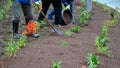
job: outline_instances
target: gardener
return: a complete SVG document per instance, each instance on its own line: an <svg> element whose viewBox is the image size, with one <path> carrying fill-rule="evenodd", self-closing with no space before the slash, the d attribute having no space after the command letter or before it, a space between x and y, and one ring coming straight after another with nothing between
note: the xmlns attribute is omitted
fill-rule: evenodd
<svg viewBox="0 0 120 68"><path fill-rule="evenodd" d="M73 15L73 10L74 0L62 0L62 2L65 7L65 9L71 10L70 11ZM53 7L48 14L48 18L51 22L53 20L53 16L55 13L55 11Z"/></svg>
<svg viewBox="0 0 120 68"><path fill-rule="evenodd" d="M59 25L61 22L61 13L62 9L61 0L42 0L42 11L46 16L46 14L51 3L52 3L53 6L55 10L55 22L54 23L55 25ZM38 22L42 21L43 19L44 21L44 18L41 12L40 13L38 18Z"/></svg>
<svg viewBox="0 0 120 68"><path fill-rule="evenodd" d="M26 25L27 25L30 20L33 20L32 9L31 0L12 0L12 11L13 17L12 21L13 23L13 38L18 39L19 39L18 28L19 28L19 24L21 17L21 13L22 11L25 17ZM32 35L35 37L38 37L40 35L36 33ZM39 4L37 3L41 0L34 0L36 4Z"/></svg>

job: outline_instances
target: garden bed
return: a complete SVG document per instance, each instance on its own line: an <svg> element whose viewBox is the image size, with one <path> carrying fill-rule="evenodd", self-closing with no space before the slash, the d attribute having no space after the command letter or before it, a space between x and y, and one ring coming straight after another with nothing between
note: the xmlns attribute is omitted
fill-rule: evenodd
<svg viewBox="0 0 120 68"><path fill-rule="evenodd" d="M10 59L5 61L5 64L6 68L52 68L53 63L54 63L57 61L62 61L60 66L62 67L60 68L82 68L82 67L84 64L87 68L87 61L88 53L92 53L91 52L96 54L97 51L96 50L95 42L94 41L96 36L101 34L100 33L102 28L103 22L109 18L108 16L109 16L107 12L104 12L104 11L101 6L97 6L96 4L93 4L93 9L92 13L91 18L92 19L88 20L89 25L87 26L81 27L81 29L79 33L73 33L71 37L67 37L64 35L60 36L56 36L52 35L48 27L41 28L39 33L42 36L36 39L32 37L28 37L26 46L20 49L16 55L16 56ZM116 26L112 27L109 28L108 37L109 37L108 46L109 46L111 51L112 51L111 56L112 57L109 57L105 54L97 54L100 64L96 67L99 68L119 68L120 64L120 51L119 53L120 46L119 48L120 41L119 43L120 37L119 39L120 32L119 27L120 29L120 24L119 22ZM10 38L12 33L12 28L10 18L11 16L0 22L0 39L2 42L0 41L0 46L2 45L6 45ZM75 23L79 22L80 9L79 6L78 4L74 6L74 17ZM72 28L70 27L75 25L74 23L73 25L61 27L56 27L59 29L63 31L64 33L68 28ZM24 21L21 21L20 32L24 29ZM62 46L62 43L65 42L68 44L66 46ZM6 14L10 15L11 13L11 11ZM4 57L2 56L2 58L6 58ZM37 15L36 13L35 15ZM120 20L119 21L120 23Z"/></svg>

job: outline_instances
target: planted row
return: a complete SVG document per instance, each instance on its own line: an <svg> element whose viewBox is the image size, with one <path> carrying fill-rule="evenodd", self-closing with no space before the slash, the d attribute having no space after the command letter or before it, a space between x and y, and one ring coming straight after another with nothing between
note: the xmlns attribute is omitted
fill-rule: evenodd
<svg viewBox="0 0 120 68"><path fill-rule="evenodd" d="M26 42L26 36L21 36L19 40L15 41L17 40L13 40L13 38L11 38L7 45L5 49L6 49L6 54L8 57L9 58L10 58L16 55L17 52L20 48L25 46Z"/></svg>
<svg viewBox="0 0 120 68"><path fill-rule="evenodd" d="M11 0L8 0L6 4L4 5L3 6L1 10L0 11L0 21L5 18L6 14L5 16L6 12L6 10L7 12L10 8L12 4Z"/></svg>

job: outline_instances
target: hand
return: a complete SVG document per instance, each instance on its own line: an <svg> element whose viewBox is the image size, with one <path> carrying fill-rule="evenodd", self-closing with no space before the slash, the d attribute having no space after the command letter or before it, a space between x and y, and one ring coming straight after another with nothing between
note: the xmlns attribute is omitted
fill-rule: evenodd
<svg viewBox="0 0 120 68"><path fill-rule="evenodd" d="M68 5L64 8L66 9L70 9L70 5Z"/></svg>

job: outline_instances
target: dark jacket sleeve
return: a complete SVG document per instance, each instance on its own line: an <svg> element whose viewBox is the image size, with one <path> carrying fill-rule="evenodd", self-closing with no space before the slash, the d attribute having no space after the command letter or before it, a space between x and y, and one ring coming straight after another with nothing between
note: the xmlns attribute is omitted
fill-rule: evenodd
<svg viewBox="0 0 120 68"><path fill-rule="evenodd" d="M67 4L68 6L68 2L71 3L69 2L74 2L74 0L62 0L62 2L66 8Z"/></svg>

